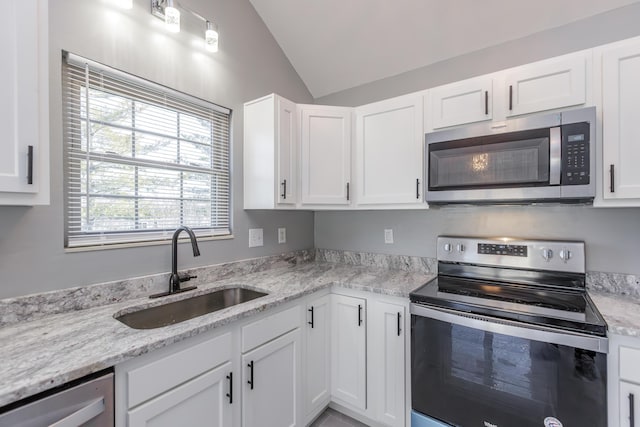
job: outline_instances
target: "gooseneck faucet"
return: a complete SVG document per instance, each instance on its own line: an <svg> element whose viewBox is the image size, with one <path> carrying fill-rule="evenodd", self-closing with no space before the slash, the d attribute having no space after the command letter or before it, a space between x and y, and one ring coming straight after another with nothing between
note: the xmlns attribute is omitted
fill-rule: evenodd
<svg viewBox="0 0 640 427"><path fill-rule="evenodd" d="M169 291L164 293L156 294L149 296L152 298L169 295L180 292L196 289L196 286L192 286L183 288L180 287L180 283L191 280L192 278L196 278L198 276L192 276L188 274L182 274L178 273L178 258L177 260L178 252L178 238L181 232L185 231L189 236L192 244L193 256L196 257L200 255L200 253L196 237L191 228L184 226L180 226L175 231L172 237L172 269L169 284Z"/></svg>

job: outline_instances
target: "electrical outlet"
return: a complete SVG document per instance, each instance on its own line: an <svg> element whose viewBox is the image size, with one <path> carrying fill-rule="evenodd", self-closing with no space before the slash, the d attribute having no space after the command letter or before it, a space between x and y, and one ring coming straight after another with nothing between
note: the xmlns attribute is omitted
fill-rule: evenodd
<svg viewBox="0 0 640 427"><path fill-rule="evenodd" d="M263 246L263 231L262 227L257 229L249 229L249 247L256 247Z"/></svg>
<svg viewBox="0 0 640 427"><path fill-rule="evenodd" d="M384 238L385 244L393 244L394 242L393 234L393 230L391 229L385 229L384 232Z"/></svg>
<svg viewBox="0 0 640 427"><path fill-rule="evenodd" d="M286 243L286 228L282 227L283 228L278 228L278 243L281 244Z"/></svg>

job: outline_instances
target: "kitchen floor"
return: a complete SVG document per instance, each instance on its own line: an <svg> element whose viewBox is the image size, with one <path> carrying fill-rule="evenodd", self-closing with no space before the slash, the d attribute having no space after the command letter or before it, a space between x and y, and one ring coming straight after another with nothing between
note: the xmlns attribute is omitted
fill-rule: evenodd
<svg viewBox="0 0 640 427"><path fill-rule="evenodd" d="M366 427L366 425L360 422L338 412L328 407L309 427Z"/></svg>

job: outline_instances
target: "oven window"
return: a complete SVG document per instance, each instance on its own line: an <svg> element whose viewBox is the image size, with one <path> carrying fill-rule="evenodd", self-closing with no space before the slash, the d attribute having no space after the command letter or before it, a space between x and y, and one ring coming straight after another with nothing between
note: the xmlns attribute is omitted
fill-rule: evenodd
<svg viewBox="0 0 640 427"><path fill-rule="evenodd" d="M592 352L564 346L493 333L418 316L412 314L412 410L455 426L474 426L493 425L499 427L542 427L546 417L555 417L566 426L606 427L606 354Z"/></svg>

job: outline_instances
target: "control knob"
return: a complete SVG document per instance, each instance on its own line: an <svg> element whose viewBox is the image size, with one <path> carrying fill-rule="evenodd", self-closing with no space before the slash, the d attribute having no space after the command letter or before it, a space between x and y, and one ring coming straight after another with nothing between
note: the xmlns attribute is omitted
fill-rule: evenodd
<svg viewBox="0 0 640 427"><path fill-rule="evenodd" d="M562 249L559 253L559 257L566 263L572 258L572 254L570 250L566 249Z"/></svg>
<svg viewBox="0 0 640 427"><path fill-rule="evenodd" d="M443 246L444 251L448 253L450 253L452 250L452 245L449 243L445 243Z"/></svg>
<svg viewBox="0 0 640 427"><path fill-rule="evenodd" d="M465 251L465 247L464 244L460 243L459 242L456 246L456 248L457 252L461 253Z"/></svg>
<svg viewBox="0 0 640 427"><path fill-rule="evenodd" d="M544 260L548 262L549 261L553 258L553 251L550 249L544 248L543 250L542 248L541 254Z"/></svg>

